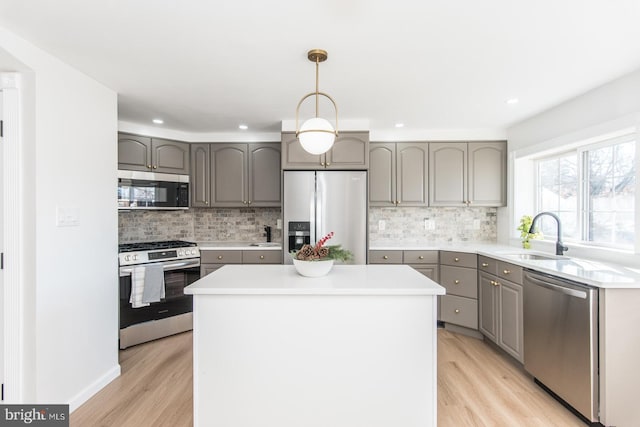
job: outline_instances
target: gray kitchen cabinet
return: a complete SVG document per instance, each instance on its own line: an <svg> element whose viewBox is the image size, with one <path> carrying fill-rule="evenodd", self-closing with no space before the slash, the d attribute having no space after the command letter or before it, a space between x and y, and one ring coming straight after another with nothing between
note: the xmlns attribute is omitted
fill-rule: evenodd
<svg viewBox="0 0 640 427"><path fill-rule="evenodd" d="M179 174L189 174L189 155L190 149L188 143L156 138L151 138L121 133L118 136L118 169Z"/></svg>
<svg viewBox="0 0 640 427"><path fill-rule="evenodd" d="M478 330L478 306L477 255L468 253L447 251L440 251L440 284L447 289L447 294L441 297L441 310L439 319L447 323L474 330Z"/></svg>
<svg viewBox="0 0 640 427"><path fill-rule="evenodd" d="M201 278L227 264L282 264L282 251L278 250L252 250L228 249L226 250L201 250Z"/></svg>
<svg viewBox="0 0 640 427"><path fill-rule="evenodd" d="M334 143L333 147L326 153L321 155L314 155L310 154L303 149L300 144L294 133L285 131L282 135L282 168L286 170L308 170L329 169L364 170L368 169L369 163L369 132L341 132Z"/></svg>
<svg viewBox="0 0 640 427"><path fill-rule="evenodd" d="M523 335L523 300L522 267L480 256L481 265L495 263L494 274L483 271L479 271L479 281L480 285L479 294L479 328L480 332L520 362L524 361L523 348L524 344Z"/></svg>
<svg viewBox="0 0 640 427"><path fill-rule="evenodd" d="M379 250L369 250L369 264L403 264L408 265L435 282L439 282L438 257L438 251L432 250Z"/></svg>
<svg viewBox="0 0 640 427"><path fill-rule="evenodd" d="M429 143L429 206L504 206L506 202L506 142L443 142L441 143Z"/></svg>
<svg viewBox="0 0 640 427"><path fill-rule="evenodd" d="M190 179L191 195L190 203L192 207L208 207L211 199L211 194L210 190L211 180L210 157L210 144L191 144L191 175Z"/></svg>
<svg viewBox="0 0 640 427"><path fill-rule="evenodd" d="M281 203L281 184L280 147L278 143L254 143L250 144L193 144L191 155L192 166L191 181L192 207L279 207Z"/></svg>
<svg viewBox="0 0 640 427"><path fill-rule="evenodd" d="M372 143L369 150L370 164L370 171L369 202L370 206L428 206L428 143Z"/></svg>

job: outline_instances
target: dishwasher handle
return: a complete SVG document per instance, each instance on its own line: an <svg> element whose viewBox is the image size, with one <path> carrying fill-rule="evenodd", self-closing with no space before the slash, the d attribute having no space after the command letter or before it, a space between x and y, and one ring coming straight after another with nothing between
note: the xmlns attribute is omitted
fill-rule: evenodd
<svg viewBox="0 0 640 427"><path fill-rule="evenodd" d="M563 286L561 281L555 281L550 278L535 276L529 273L525 273L525 281L528 281L535 285L543 287L571 296L583 299L587 299L590 294L586 291L577 290L571 287Z"/></svg>

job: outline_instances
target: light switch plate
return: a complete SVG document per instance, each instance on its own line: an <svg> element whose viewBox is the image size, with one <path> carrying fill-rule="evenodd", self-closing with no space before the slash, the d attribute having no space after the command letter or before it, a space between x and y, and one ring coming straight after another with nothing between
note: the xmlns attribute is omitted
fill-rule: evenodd
<svg viewBox="0 0 640 427"><path fill-rule="evenodd" d="M68 207L56 206L56 226L61 227L66 227L79 226L79 207Z"/></svg>
<svg viewBox="0 0 640 427"><path fill-rule="evenodd" d="M378 230L380 231L384 231L386 227L386 222L383 220L379 220L378 223Z"/></svg>
<svg viewBox="0 0 640 427"><path fill-rule="evenodd" d="M281 219L277 219L276 225L276 229L282 229L282 221Z"/></svg>

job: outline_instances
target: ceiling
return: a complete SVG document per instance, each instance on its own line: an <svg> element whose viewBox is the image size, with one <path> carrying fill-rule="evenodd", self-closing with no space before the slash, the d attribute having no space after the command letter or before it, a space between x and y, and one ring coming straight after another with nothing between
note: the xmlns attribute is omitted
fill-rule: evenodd
<svg viewBox="0 0 640 427"><path fill-rule="evenodd" d="M272 0L205 1L201 0L102 0L0 0L0 24L118 92L119 120L148 125L154 117L164 119L163 128L195 133L248 132L278 132L282 121L293 119L299 98L315 89L315 66L305 58L309 48L327 49L330 58L320 65L320 90L332 96L338 104L340 120L368 120L371 130L403 132L432 129L503 129L586 91L640 68L640 0L541 0L537 1L499 0L395 0ZM321 104L321 116L332 116L332 110ZM312 114L313 101L308 103L303 114ZM504 102L512 97L520 100L514 106ZM238 130L239 123L249 125L247 132ZM393 127L399 122L406 124L402 130Z"/></svg>

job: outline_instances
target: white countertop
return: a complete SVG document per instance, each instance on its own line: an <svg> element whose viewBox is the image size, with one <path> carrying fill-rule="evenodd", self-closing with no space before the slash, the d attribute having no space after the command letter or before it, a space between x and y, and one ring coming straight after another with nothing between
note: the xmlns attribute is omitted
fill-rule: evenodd
<svg viewBox="0 0 640 427"><path fill-rule="evenodd" d="M638 272L620 265L565 256L556 258L553 254L523 249L512 246L488 243L423 244L411 243L407 244L397 243L379 245L373 244L369 250L442 250L474 253L507 262L544 273L600 288L633 289L640 289L640 276ZM526 260L518 258L516 254L537 254L544 255L554 258L545 260Z"/></svg>
<svg viewBox="0 0 640 427"><path fill-rule="evenodd" d="M213 241L205 242L197 242L198 248L201 250L282 250L282 245L278 242L272 242L268 243L264 242L245 242Z"/></svg>
<svg viewBox="0 0 640 427"><path fill-rule="evenodd" d="M406 265L334 265L328 275L317 278L309 278L300 276L292 265L226 265L202 278L185 288L185 294L197 295L202 294L225 295L385 295L393 296L406 295L445 295L445 289L433 281Z"/></svg>

